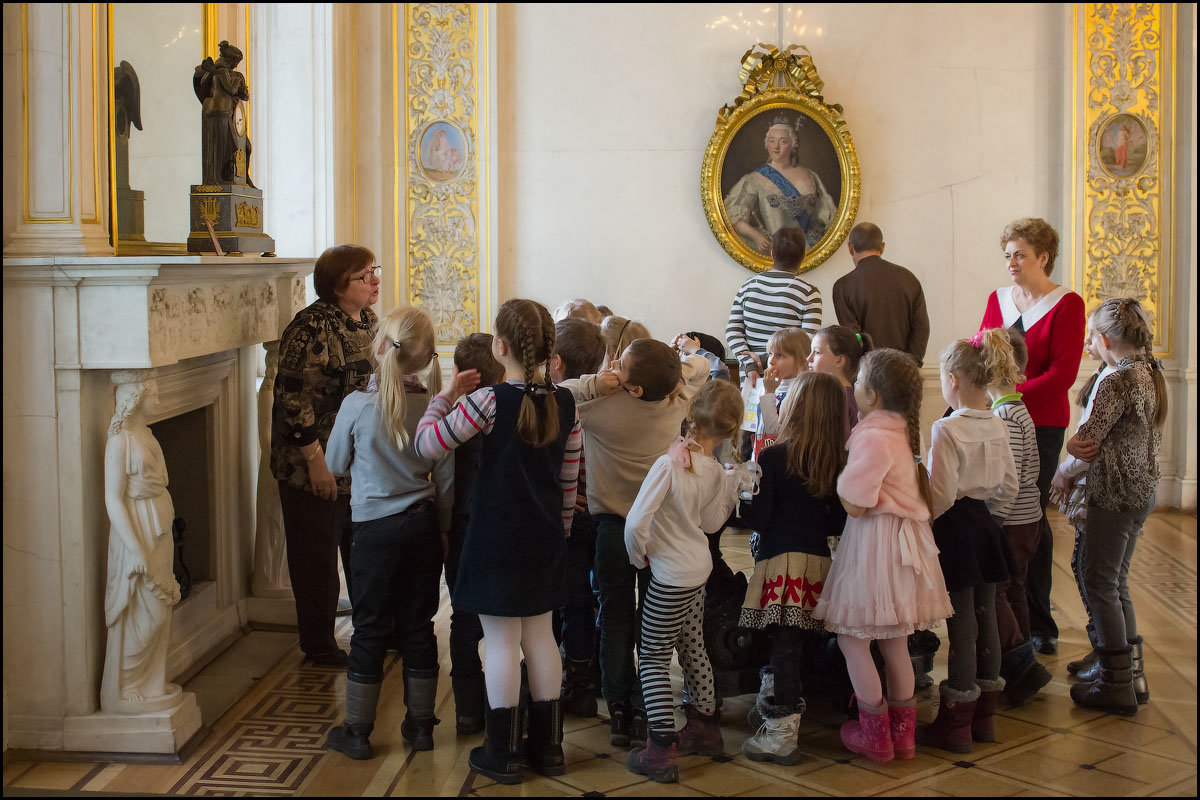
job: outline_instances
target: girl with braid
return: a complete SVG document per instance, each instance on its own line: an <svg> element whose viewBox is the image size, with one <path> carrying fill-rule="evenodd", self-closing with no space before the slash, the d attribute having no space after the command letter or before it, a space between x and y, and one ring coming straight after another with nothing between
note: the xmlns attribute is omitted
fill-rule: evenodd
<svg viewBox="0 0 1200 800"><path fill-rule="evenodd" d="M921 462L919 422L922 382L916 362L903 351L886 348L869 352L862 360L854 392L861 417L847 443L847 463L837 481L837 492L849 517L822 593L813 612L838 639L857 698L858 718L842 725L841 740L847 748L878 762L915 756L915 725L914 674L906 639L917 629L928 629L952 613L930 525L932 500L928 474ZM886 700L869 646L876 640L885 663L888 690Z"/></svg>
<svg viewBox="0 0 1200 800"><path fill-rule="evenodd" d="M416 452L437 458L480 433L483 437L470 515L451 601L456 612L478 614L485 638L484 675L488 702L485 745L470 751L469 767L501 784L519 783L523 764L547 777L565 774L560 693L562 666L551 623L552 611L565 605L566 543L574 511L582 436L573 398L569 390L552 385L547 367L555 345L555 325L547 309L532 300L514 299L502 304L496 318L491 352L504 369L504 383L480 388L454 403L479 382L477 371L454 372L447 388L431 400L417 428L414 444ZM522 654L528 669L531 697L527 738L522 749L520 699Z"/></svg>

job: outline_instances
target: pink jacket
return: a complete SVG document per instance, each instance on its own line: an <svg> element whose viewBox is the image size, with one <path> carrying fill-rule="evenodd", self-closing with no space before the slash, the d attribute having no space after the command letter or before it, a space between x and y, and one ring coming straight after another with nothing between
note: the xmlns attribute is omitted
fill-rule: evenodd
<svg viewBox="0 0 1200 800"><path fill-rule="evenodd" d="M837 482L838 494L848 502L868 509L867 514L891 513L903 518L930 521L930 511L920 494L917 476L917 465L910 447L906 419L895 412L876 410L862 418L852 432L847 443L848 461Z"/></svg>

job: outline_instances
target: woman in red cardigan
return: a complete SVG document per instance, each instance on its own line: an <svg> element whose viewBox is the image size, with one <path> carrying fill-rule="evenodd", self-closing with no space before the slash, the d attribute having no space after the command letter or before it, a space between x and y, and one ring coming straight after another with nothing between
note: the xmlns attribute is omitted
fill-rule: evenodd
<svg viewBox="0 0 1200 800"><path fill-rule="evenodd" d="M1052 535L1045 514L1049 490L1070 418L1069 390L1076 378L1082 355L1086 319L1083 299L1077 294L1053 282L1050 278L1058 251L1059 240L1056 231L1041 218L1022 218L1005 227L1001 240L1012 285L997 289L990 295L980 328L1012 327L1024 332L1029 355L1025 382L1017 387L1035 425L1040 459L1038 483L1043 511L1038 541L1028 543L1028 572L1025 583L1033 648L1044 654L1056 654L1058 630L1050 611L1052 560ZM1024 562L1026 553L1015 553L1018 562ZM1027 665L1012 665L1019 673Z"/></svg>

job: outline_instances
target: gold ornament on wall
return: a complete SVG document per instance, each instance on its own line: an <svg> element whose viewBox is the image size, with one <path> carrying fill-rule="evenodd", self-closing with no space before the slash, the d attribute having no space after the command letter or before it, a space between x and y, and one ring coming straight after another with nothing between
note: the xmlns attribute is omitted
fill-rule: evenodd
<svg viewBox="0 0 1200 800"><path fill-rule="evenodd" d="M744 54L739 75L744 90L720 111L701 166L701 192L706 218L718 242L735 261L757 273L771 267L770 242L774 233L786 226L805 230L808 249L800 271L807 271L823 263L837 250L854 224L861 197L861 176L857 155L840 105L827 103L822 95L824 86L807 47L792 45L782 50L761 43Z"/></svg>
<svg viewBox="0 0 1200 800"><path fill-rule="evenodd" d="M481 90L480 81L481 59L477 42L478 15L487 13L486 8L474 3L403 4L405 38L399 70L404 108L403 130L405 205L407 301L426 309L434 323L440 348L452 348L457 339L484 327L480 286L482 206L478 174Z"/></svg>
<svg viewBox="0 0 1200 800"><path fill-rule="evenodd" d="M1171 348L1169 322L1172 252L1169 187L1172 167L1171 115L1174 86L1174 57L1170 41L1175 29L1164 15L1173 13L1174 5L1095 3L1076 8L1075 125L1072 209L1076 258L1071 281L1090 309L1109 297L1136 297L1151 316L1156 351L1167 355Z"/></svg>

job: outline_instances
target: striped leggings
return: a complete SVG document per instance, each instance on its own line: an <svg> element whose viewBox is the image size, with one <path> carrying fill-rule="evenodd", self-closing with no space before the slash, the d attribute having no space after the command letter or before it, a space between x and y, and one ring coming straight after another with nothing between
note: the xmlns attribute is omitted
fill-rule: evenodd
<svg viewBox="0 0 1200 800"><path fill-rule="evenodd" d="M672 650L678 651L688 701L702 714L712 714L715 710L715 692L712 668L703 640L704 586L688 588L667 586L652 578L642 605L642 621L638 655L638 669L650 730L658 732L675 732L673 697L669 673Z"/></svg>

